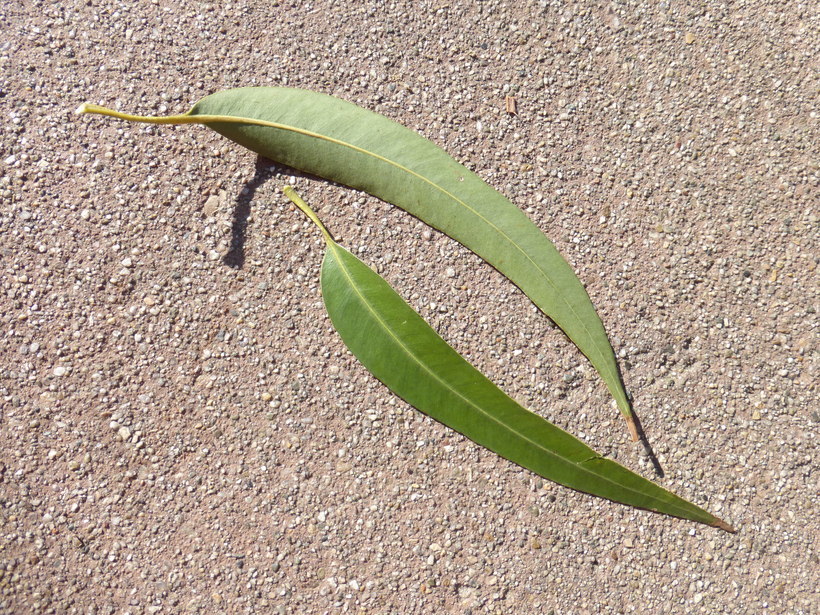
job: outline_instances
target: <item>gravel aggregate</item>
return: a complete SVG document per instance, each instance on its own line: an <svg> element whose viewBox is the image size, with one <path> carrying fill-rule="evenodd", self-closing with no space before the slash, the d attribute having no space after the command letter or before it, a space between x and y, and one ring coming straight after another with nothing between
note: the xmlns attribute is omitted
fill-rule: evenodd
<svg viewBox="0 0 820 615"><path fill-rule="evenodd" d="M0 6L0 323L0 613L473 613L816 613L820 604L817 365L818 163L818 64L820 13L812 2L785 2L364 1L185 3L34 0ZM266 164L204 128L133 125L73 114L82 101L149 115L185 112L201 95L246 85L285 85L327 92L391 117L429 137L513 200L547 233L583 280L611 336L628 388L664 475L631 443L600 379L575 348L507 280L451 240L380 200ZM516 399L620 462L718 514L739 529L735 535L570 492L506 462L420 414L390 394L346 351L324 312L318 282L323 239L280 193L285 182L294 184L340 241L379 271L452 345Z"/></svg>

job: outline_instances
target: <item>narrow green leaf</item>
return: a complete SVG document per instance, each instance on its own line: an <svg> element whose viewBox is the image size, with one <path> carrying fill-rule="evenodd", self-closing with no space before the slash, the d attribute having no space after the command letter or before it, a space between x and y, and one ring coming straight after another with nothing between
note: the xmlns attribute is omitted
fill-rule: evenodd
<svg viewBox="0 0 820 615"><path fill-rule="evenodd" d="M403 209L462 243L504 274L568 335L601 375L627 421L633 440L638 439L631 409L606 332L582 284L548 238L514 204L434 144L396 122L336 98L306 90L264 87L227 90L203 98L185 115L158 118L128 115L93 105L83 105L77 112L98 113L133 121L157 123L200 123L271 160L369 193Z"/></svg>
<svg viewBox="0 0 820 615"><path fill-rule="evenodd" d="M355 256L335 242L306 204L289 187L284 191L321 229L328 244L321 271L322 295L332 322L347 346L366 368L392 391L417 409L492 451L548 479L574 489L622 503L710 525L733 533L733 528L715 516L608 459L604 458L578 439L515 402L457 353L377 274Z"/></svg>

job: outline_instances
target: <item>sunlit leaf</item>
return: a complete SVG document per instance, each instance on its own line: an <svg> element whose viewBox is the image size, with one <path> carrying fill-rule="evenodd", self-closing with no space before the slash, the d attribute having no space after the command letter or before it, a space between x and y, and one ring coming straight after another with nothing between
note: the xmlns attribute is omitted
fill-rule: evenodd
<svg viewBox="0 0 820 615"><path fill-rule="evenodd" d="M604 458L578 439L518 404L458 354L373 270L333 240L316 216L291 188L284 191L322 230L328 247L321 268L322 295L332 322L347 346L365 367L392 391L417 409L492 451L548 479L580 491L625 504L707 524L732 532L733 528L718 518L609 459Z"/></svg>
<svg viewBox="0 0 820 615"><path fill-rule="evenodd" d="M128 115L87 103L78 112L98 113L133 121L168 124L200 123L271 160L369 193L403 209L462 243L504 274L568 335L601 375L627 421L633 439L638 439L631 409L606 332L582 284L551 242L518 207L433 143L396 122L342 100L319 93L299 89L263 87L226 90L201 99L187 114L160 118Z"/></svg>

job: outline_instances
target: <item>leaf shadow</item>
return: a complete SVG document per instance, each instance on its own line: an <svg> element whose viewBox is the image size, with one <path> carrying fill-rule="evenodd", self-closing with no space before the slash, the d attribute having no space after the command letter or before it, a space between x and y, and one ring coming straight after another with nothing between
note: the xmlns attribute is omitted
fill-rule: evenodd
<svg viewBox="0 0 820 615"><path fill-rule="evenodd" d="M644 452L651 463L656 474L660 478L665 477L665 473L650 443L638 415L633 408L633 417L640 441L643 447Z"/></svg>
<svg viewBox="0 0 820 615"><path fill-rule="evenodd" d="M253 177L248 180L240 191L235 205L231 230L231 241L229 251L222 257L222 262L229 267L235 269L242 269L245 261L245 246L247 235L248 222L251 212L251 204L257 191L273 174L273 169L279 166L273 161L258 155L255 164L255 172Z"/></svg>
<svg viewBox="0 0 820 615"><path fill-rule="evenodd" d="M248 222L251 212L251 205L258 189L279 172L283 172L293 177L313 179L319 180L331 185L340 185L318 177L278 163L272 160L259 155L255 162L255 171L253 177L247 180L237 196L231 231L231 241L229 250L222 258L222 263L233 269L242 269L245 261L245 247Z"/></svg>
<svg viewBox="0 0 820 615"><path fill-rule="evenodd" d="M641 423L640 417L633 407L630 398L630 408L632 412L632 417L638 437L644 453L652 465L656 475L659 478L665 478L665 472L649 441L648 437ZM624 380L621 362L616 357L616 368L619 381L623 384Z"/></svg>

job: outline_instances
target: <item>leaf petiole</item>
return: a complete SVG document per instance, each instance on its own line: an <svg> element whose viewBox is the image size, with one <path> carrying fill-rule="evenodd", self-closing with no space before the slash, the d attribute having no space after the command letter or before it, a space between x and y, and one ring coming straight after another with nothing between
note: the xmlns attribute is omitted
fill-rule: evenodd
<svg viewBox="0 0 820 615"><path fill-rule="evenodd" d="M285 186L283 189L284 194L317 226L322 233L327 243L330 244L335 243L332 236L318 217L301 197L296 192L291 186Z"/></svg>

